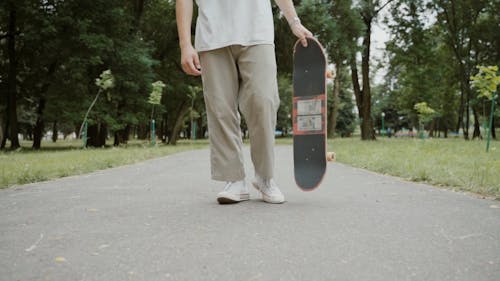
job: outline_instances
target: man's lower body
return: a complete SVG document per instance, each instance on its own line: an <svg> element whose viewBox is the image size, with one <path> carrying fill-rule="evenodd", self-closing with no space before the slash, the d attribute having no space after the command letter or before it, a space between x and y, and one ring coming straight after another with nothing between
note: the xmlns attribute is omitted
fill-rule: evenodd
<svg viewBox="0 0 500 281"><path fill-rule="evenodd" d="M279 106L279 95L277 85L276 61L273 45L264 44L249 46L234 45L200 53L204 95L206 106L209 136L211 145L211 169L212 179L226 182L226 187L218 196L218 202L223 203L232 203L246 200L250 197L245 182L245 175L242 148L242 136L240 126L241 119L238 108L243 115L248 126L251 149L251 156L255 171L255 177L253 184L262 194L264 200L271 203L282 203L284 198L274 182L274 137L277 111Z"/></svg>

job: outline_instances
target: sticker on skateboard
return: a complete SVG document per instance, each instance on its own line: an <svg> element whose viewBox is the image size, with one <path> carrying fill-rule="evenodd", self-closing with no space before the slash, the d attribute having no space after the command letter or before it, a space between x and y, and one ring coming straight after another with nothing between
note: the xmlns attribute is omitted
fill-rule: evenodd
<svg viewBox="0 0 500 281"><path fill-rule="evenodd" d="M313 134L323 133L326 129L326 120L322 117L325 113L325 95L316 95L318 96L294 97L293 100L294 106L293 110L294 128L294 134L300 135Z"/></svg>

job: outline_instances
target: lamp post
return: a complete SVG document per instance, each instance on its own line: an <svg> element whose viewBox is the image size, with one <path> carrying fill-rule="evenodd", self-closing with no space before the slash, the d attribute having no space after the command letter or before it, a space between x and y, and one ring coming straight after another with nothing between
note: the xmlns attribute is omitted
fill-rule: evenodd
<svg viewBox="0 0 500 281"><path fill-rule="evenodd" d="M289 121L287 124L286 131L287 137L289 132L288 129L289 127L288 126L290 123L291 127L293 133L293 126L292 119L291 121L292 116L289 112L287 116L287 117Z"/></svg>
<svg viewBox="0 0 500 281"><path fill-rule="evenodd" d="M382 127L381 131L381 135L384 136L385 134L385 123L384 125L385 114L383 111L381 114Z"/></svg>
<svg viewBox="0 0 500 281"><path fill-rule="evenodd" d="M156 144L156 128L155 119L152 119L151 124L151 143L154 147Z"/></svg>

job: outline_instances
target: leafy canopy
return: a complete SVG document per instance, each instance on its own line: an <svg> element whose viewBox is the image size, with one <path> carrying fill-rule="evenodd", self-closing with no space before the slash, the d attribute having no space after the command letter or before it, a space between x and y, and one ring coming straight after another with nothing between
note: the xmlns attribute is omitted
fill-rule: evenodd
<svg viewBox="0 0 500 281"><path fill-rule="evenodd" d="M500 82L500 76L498 76L498 66L477 66L479 72L475 76L471 76L472 84L479 92L479 97L485 97L491 100L494 98L493 94L496 90Z"/></svg>

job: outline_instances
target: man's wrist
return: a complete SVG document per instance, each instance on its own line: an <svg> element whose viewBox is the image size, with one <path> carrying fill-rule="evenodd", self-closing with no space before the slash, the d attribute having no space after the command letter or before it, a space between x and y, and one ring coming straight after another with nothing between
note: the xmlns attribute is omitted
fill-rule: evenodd
<svg viewBox="0 0 500 281"><path fill-rule="evenodd" d="M296 16L294 17L288 22L290 27L292 27L298 24L301 24L300 18Z"/></svg>
<svg viewBox="0 0 500 281"><path fill-rule="evenodd" d="M180 40L179 45L181 49L183 48L192 46L192 43L189 41L181 41Z"/></svg>

